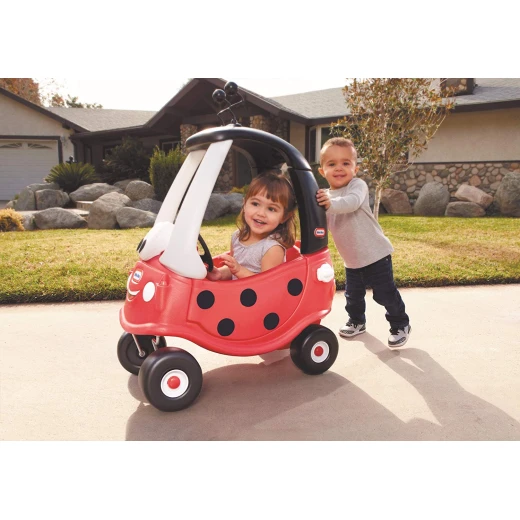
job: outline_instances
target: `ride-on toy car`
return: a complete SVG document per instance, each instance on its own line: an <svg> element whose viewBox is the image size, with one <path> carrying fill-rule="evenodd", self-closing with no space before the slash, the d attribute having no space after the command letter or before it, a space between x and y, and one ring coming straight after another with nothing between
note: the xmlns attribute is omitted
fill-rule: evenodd
<svg viewBox="0 0 520 520"><path fill-rule="evenodd" d="M325 211L316 202L317 183L307 162L295 147L273 134L239 126L231 109L233 105L228 100L239 96L236 84L229 82L226 87L213 93L214 100L229 104L218 116L228 111L234 116L230 124L201 131L191 136L185 144L189 153L164 200L153 227L138 245L139 260L129 275L125 303L120 312L120 322L124 330L117 347L118 358L125 369L138 376L139 385L150 404L163 411L175 411L189 406L199 395L202 385L202 371L196 359L185 350L166 346L165 336L183 338L211 351L232 356L254 356L290 346L290 355L295 365L307 374L321 374L332 366L338 354L338 342L334 333L319 323L330 311L335 288L334 275L329 252ZM221 168L232 145L246 156L253 175L282 162L286 162L298 204L301 240L287 252L285 263L254 276L230 281L209 281L206 272L221 265L218 255L213 257L199 233L206 207ZM199 255L196 242L201 243L204 253Z"/></svg>

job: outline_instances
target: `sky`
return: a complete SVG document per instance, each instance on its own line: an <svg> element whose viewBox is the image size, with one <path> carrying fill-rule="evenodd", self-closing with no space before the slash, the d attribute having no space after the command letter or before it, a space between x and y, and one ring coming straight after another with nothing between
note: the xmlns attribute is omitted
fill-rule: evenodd
<svg viewBox="0 0 520 520"><path fill-rule="evenodd" d="M190 78L154 79L108 79L102 80L65 78L53 78L59 88L65 95L77 96L80 102L100 104L106 109L145 110L158 111L188 82ZM278 96L344 86L347 80L341 76L335 77L277 78L246 78L229 76L223 79L235 81L240 86L266 97ZM48 83L48 78L35 78L43 84Z"/></svg>

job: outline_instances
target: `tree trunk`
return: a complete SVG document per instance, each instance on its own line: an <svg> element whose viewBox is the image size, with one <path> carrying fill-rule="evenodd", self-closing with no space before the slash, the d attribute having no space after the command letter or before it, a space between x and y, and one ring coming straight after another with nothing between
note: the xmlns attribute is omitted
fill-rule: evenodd
<svg viewBox="0 0 520 520"><path fill-rule="evenodd" d="M373 214L376 220L378 220L379 213L379 209L382 191L383 188L382 188L381 184L377 183L376 186L374 201L374 203Z"/></svg>

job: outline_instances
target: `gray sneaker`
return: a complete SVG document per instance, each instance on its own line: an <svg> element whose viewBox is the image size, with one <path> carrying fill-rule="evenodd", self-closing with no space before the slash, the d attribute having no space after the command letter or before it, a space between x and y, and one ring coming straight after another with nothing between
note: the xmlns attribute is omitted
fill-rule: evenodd
<svg viewBox="0 0 520 520"><path fill-rule="evenodd" d="M402 328L397 329L393 328L390 329L390 335L388 339L388 347L393 350L401 348L405 345L408 340L409 336L411 332L411 326L409 325Z"/></svg>
<svg viewBox="0 0 520 520"><path fill-rule="evenodd" d="M350 338L357 335L366 332L366 324L356 324L349 320L345 326L341 327L339 331L339 335L344 338Z"/></svg>

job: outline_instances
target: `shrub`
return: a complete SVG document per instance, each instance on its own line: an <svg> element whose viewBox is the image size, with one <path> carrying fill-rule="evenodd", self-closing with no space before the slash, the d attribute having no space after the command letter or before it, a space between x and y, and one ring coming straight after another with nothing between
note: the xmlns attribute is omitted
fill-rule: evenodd
<svg viewBox="0 0 520 520"><path fill-rule="evenodd" d="M229 193L241 193L239 194L245 195L249 187L249 185L245 185L241 187L233 187Z"/></svg>
<svg viewBox="0 0 520 520"><path fill-rule="evenodd" d="M319 188L321 189L325 189L329 188L328 182L326 180L319 172L318 169L321 165L318 163L312 163L311 166L312 172L317 182Z"/></svg>
<svg viewBox="0 0 520 520"><path fill-rule="evenodd" d="M157 147L155 148L150 162L149 173L150 180L159 201L163 201L167 194L186 157L179 145L175 149L171 149L166 153Z"/></svg>
<svg viewBox="0 0 520 520"><path fill-rule="evenodd" d="M17 212L9 208L0 210L0 232L15 231L24 231L23 222L23 216Z"/></svg>
<svg viewBox="0 0 520 520"><path fill-rule="evenodd" d="M110 150L107 157L103 162L100 171L103 181L112 184L118 181L137 178L146 182L150 182L148 171L150 163L150 153L138 139L128 136L124 136L121 144Z"/></svg>
<svg viewBox="0 0 520 520"><path fill-rule="evenodd" d="M52 168L50 173L45 179L46 182L56 182L63 191L70 193L76 190L83 185L99 182L100 178L92 164L88 163L76 163L62 163L57 165Z"/></svg>

